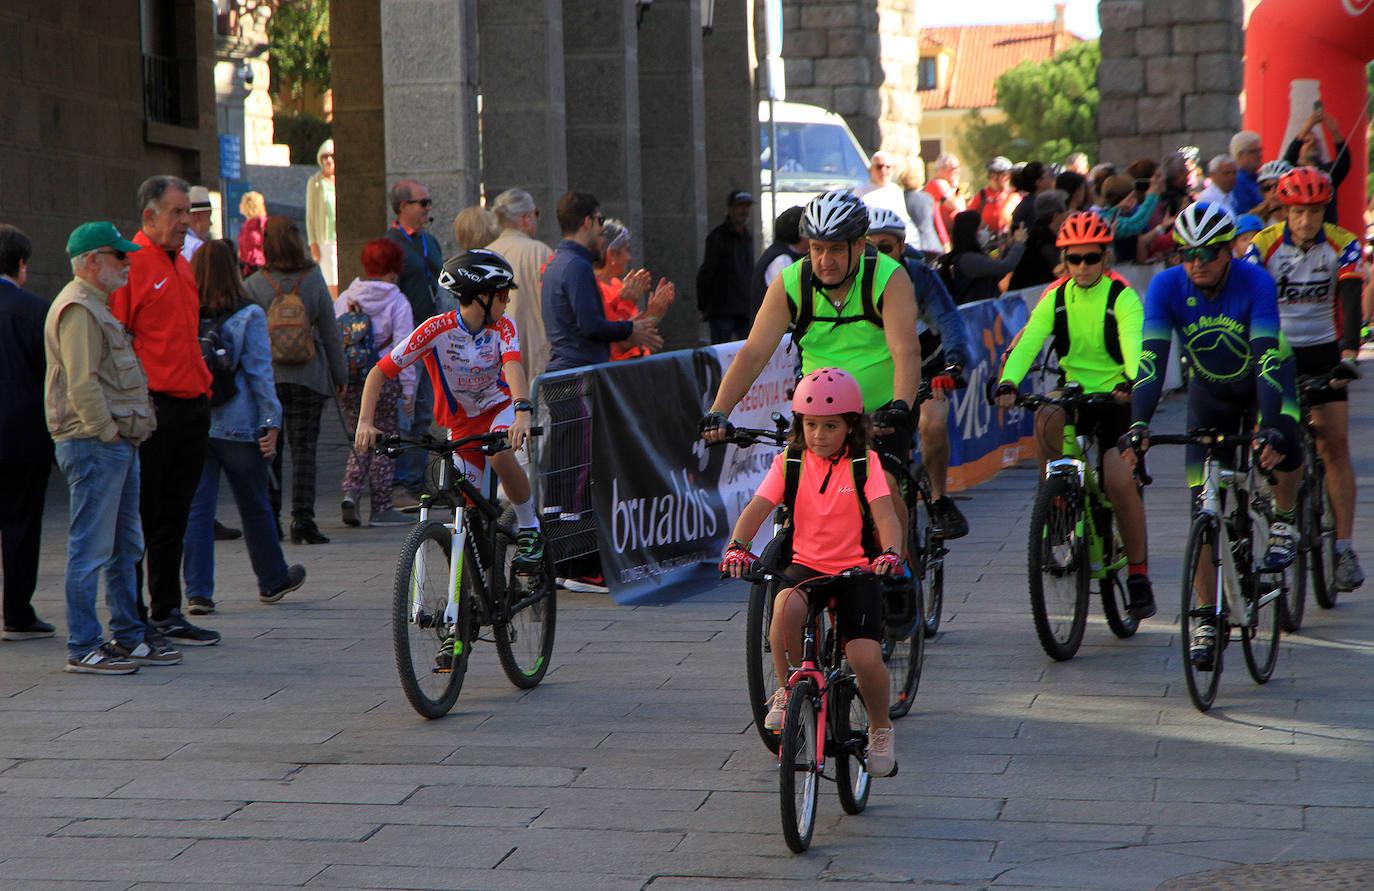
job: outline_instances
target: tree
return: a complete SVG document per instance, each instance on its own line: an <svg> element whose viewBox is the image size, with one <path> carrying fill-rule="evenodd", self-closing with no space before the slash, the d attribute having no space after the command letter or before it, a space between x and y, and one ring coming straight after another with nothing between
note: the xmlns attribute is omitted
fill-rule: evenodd
<svg viewBox="0 0 1374 891"><path fill-rule="evenodd" d="M968 114L960 134L961 148L975 169L980 166L976 162L1000 154L1018 160L1061 161L1069 154L1079 150L1094 157L1097 146L1097 113L1099 95L1096 83L1100 52L1097 41L1084 41L1074 45L1042 63L1025 62L1003 73L996 81L997 104L1006 115L1006 122L990 123L975 109Z"/></svg>
<svg viewBox="0 0 1374 891"><path fill-rule="evenodd" d="M297 111L302 110L306 84L312 85L321 93L330 88L331 77L329 23L329 3L325 0L280 0L268 22L269 56L273 83L289 91L289 96L297 105Z"/></svg>

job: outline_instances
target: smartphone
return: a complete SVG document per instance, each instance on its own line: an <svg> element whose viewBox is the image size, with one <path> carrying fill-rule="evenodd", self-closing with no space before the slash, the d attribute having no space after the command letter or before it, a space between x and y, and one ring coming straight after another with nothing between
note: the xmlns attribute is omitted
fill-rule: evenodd
<svg viewBox="0 0 1374 891"><path fill-rule="evenodd" d="M1313 102L1313 113L1320 114L1324 113L1324 106L1322 100L1319 99Z"/></svg>

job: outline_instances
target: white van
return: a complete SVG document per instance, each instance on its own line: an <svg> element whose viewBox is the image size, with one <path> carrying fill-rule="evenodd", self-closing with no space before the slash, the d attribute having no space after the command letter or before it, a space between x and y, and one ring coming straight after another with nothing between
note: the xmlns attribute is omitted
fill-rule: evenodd
<svg viewBox="0 0 1374 891"><path fill-rule="evenodd" d="M761 182L759 203L764 245L771 243L773 221L777 213L790 207L803 205L818 193L837 188L854 189L868 179L868 158L842 117L817 106L788 102L774 102L779 155L776 211L773 206L770 191L772 172L771 132L768 101L761 101L759 105Z"/></svg>

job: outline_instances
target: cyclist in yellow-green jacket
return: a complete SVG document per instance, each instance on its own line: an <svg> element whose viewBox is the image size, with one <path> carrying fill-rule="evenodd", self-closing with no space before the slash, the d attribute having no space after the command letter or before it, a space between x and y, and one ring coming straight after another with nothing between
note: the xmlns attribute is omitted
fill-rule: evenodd
<svg viewBox="0 0 1374 891"><path fill-rule="evenodd" d="M1130 395L1140 361L1144 312L1141 299L1125 281L1109 271L1108 249L1113 239L1113 229L1093 212L1072 213L1061 227L1056 244L1061 250L1068 276L1051 284L1033 311L1006 363L995 397L999 407L1014 406L1020 383L1047 339L1053 338L1062 378L1081 384L1085 393L1112 394L1117 398L1114 405L1085 407L1079 415L1079 430L1095 428L1106 493L1114 508L1128 559L1129 612L1138 619L1148 618L1157 612L1148 573L1144 506L1133 475L1117 448L1117 439L1128 431L1131 419ZM1043 408L1036 419L1037 440L1046 458L1056 458L1063 439L1063 412Z"/></svg>

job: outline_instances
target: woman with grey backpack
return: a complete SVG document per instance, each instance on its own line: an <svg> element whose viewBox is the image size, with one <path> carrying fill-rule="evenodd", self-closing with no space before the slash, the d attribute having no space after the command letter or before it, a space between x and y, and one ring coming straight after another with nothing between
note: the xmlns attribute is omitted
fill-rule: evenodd
<svg viewBox="0 0 1374 891"><path fill-rule="evenodd" d="M347 384L347 373L331 296L318 266L309 259L301 233L291 219L275 215L266 221L263 243L266 265L244 283L252 300L266 311L277 393L283 408L283 431L292 459L292 502L291 541L295 544L322 544L330 540L320 532L315 520L316 458L322 412L326 401ZM273 465L277 482L272 501L280 535L282 452L279 448Z"/></svg>

